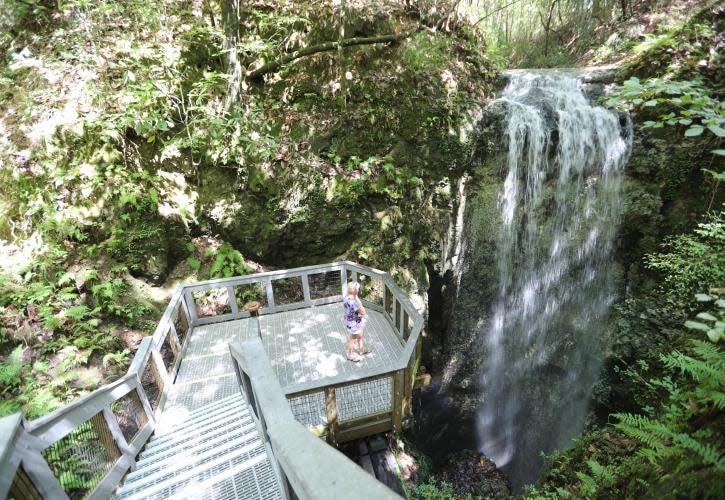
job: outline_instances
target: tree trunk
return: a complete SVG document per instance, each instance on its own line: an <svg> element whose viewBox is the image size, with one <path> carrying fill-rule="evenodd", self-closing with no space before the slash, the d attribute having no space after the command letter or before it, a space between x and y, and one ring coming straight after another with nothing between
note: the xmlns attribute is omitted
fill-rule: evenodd
<svg viewBox="0 0 725 500"><path fill-rule="evenodd" d="M223 46L224 50L227 55L227 73L230 75L227 93L225 100L225 109L229 109L238 100L243 74L243 70L239 59L238 48L238 44L240 37L240 0L219 0L219 4L221 9L221 21L224 32L224 41Z"/></svg>

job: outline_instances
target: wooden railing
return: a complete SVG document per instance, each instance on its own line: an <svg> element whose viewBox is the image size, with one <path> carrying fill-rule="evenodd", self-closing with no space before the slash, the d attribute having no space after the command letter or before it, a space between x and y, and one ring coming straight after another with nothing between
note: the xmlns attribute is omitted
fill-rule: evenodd
<svg viewBox="0 0 725 500"><path fill-rule="evenodd" d="M322 407L325 418L323 422L309 420L306 424L320 435L325 435L331 443L339 443L376 433L392 430L401 431L403 418L412 414L412 391L420 359L423 318L388 273L347 261L329 264L256 274L243 277L212 280L187 286L184 291L194 326L228 321L250 317L250 313L243 310L244 302L254 299L262 304L258 314L263 315L333 303L342 301L347 282L356 281L361 283L360 299L367 308L380 312L388 322L402 347L402 353L395 362L382 367L357 370L351 374L344 374L282 387L291 406ZM356 411L351 418L339 407L337 394L347 391L383 390L389 391L389 403L382 408L374 407L363 413Z"/></svg>
<svg viewBox="0 0 725 500"><path fill-rule="evenodd" d="M153 335L143 339L125 376L92 392L45 416L29 422L24 420L19 413L0 420L0 441L3 451L0 467L0 497L7 495L17 498L109 498L125 474L134 464L135 458L153 432L156 420L163 408L168 390L173 382L191 331L190 317L180 288L171 299Z"/></svg>
<svg viewBox="0 0 725 500"><path fill-rule="evenodd" d="M262 304L258 314L269 314L341 301L346 281L357 280L363 285L361 297L366 307L381 312L389 322L402 347L401 356L392 365L282 388L291 404L298 398L323 393L326 421L324 432L332 442L341 442L372 433L401 428L402 419L411 412L411 394L420 357L420 338L424 320L387 273L350 262L338 263L263 273L241 277L213 280L181 286L173 296L152 336L144 338L126 375L41 418L27 422L18 413L0 420L0 496L59 498L108 498L134 463L135 458L153 432L195 326L244 318L252 315L243 309L244 303L255 300ZM378 383L390 384L390 408L341 420L337 395L351 386Z"/></svg>
<svg viewBox="0 0 725 500"><path fill-rule="evenodd" d="M391 500L401 498L340 452L316 438L294 418L260 340L255 339L229 345L241 390L249 404L252 417L273 461L284 498L294 498L302 500L337 499L362 500L371 499Z"/></svg>

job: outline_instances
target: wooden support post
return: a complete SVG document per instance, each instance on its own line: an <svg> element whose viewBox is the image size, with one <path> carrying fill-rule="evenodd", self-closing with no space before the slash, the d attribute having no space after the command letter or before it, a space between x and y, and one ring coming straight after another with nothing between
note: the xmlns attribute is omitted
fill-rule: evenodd
<svg viewBox="0 0 725 500"><path fill-rule="evenodd" d="M303 292L303 299L306 305L311 305L311 301L309 283L308 275L309 274L305 273L300 277L302 278Z"/></svg>
<svg viewBox="0 0 725 500"><path fill-rule="evenodd" d="M135 459L135 455L131 449L130 444L126 440L122 432L115 416L110 407L103 408L103 416L106 424L120 452L129 458L130 463L134 463Z"/></svg>
<svg viewBox="0 0 725 500"><path fill-rule="evenodd" d="M342 297L345 297L346 293L347 283L347 266L343 265L340 272L341 274L341 293Z"/></svg>
<svg viewBox="0 0 725 500"><path fill-rule="evenodd" d="M174 353L177 357L180 353L182 347L174 324L172 320L169 320L169 330L167 334L169 337L170 341L169 343Z"/></svg>
<svg viewBox="0 0 725 500"><path fill-rule="evenodd" d="M233 314L237 314L239 312L239 308L236 299L236 295L235 295L233 286L229 286L225 289L227 290L228 300L231 309L231 313Z"/></svg>
<svg viewBox="0 0 725 500"><path fill-rule="evenodd" d="M267 278L265 281L265 285L267 298L267 306L270 308L274 308L275 304L273 290L272 286L271 279Z"/></svg>
<svg viewBox="0 0 725 500"><path fill-rule="evenodd" d="M402 404L402 410L401 410L403 417L408 416L410 412L410 408L411 404L413 376L412 375L414 360L413 362L409 361L404 371L405 372L404 379L404 394ZM414 353L411 357L411 361L415 359Z"/></svg>
<svg viewBox="0 0 725 500"><path fill-rule="evenodd" d="M194 300L192 292L188 290L185 290L183 296L184 294L184 301L187 308L187 312L189 313L190 323L190 327L196 326L196 323L198 318L197 313L196 304Z"/></svg>
<svg viewBox="0 0 725 500"><path fill-rule="evenodd" d="M336 396L334 387L327 387L325 390L325 401L328 433L327 438L329 443L333 445L337 445L337 427L338 429L337 413Z"/></svg>
<svg viewBox="0 0 725 500"><path fill-rule="evenodd" d="M393 420L393 430L399 433L402 429L402 417L404 389L404 370L399 370L395 372L393 380L392 408Z"/></svg>
<svg viewBox="0 0 725 500"><path fill-rule="evenodd" d="M192 324L192 319L190 311L190 306L187 302L186 297L186 293L182 293L179 298L180 308L183 308L183 313L185 313L187 324L187 337L190 332L191 334Z"/></svg>

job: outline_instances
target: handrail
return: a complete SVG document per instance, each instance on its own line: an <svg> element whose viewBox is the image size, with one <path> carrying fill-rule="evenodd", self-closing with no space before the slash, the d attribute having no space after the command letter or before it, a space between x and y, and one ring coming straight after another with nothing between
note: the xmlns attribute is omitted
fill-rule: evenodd
<svg viewBox="0 0 725 500"><path fill-rule="evenodd" d="M292 275L296 275L310 271L323 270L337 270L341 266L348 263L352 263L348 261L337 261L337 262L307 266L290 269L268 271L260 273L256 273L237 277L221 278L197 282L192 284L184 285L185 288L192 289L208 287L209 285L220 286L228 286L233 283L242 283L258 281L262 279L269 278L281 279Z"/></svg>
<svg viewBox="0 0 725 500"><path fill-rule="evenodd" d="M89 393L42 417L26 422L19 412L1 420L0 438L4 453L0 473L0 497L6 496L21 465L23 474L28 475L24 487L35 488L43 497L64 499L68 497L61 483L61 478L56 477L44 454L50 447L69 436L81 426L90 426L96 434L97 445L106 452L111 465L102 475L95 478L95 482L86 492L88 498L108 498L117 487L126 471L133 465L135 458L153 432L156 418L162 410L171 375L179 368L181 346L175 344L178 340L172 318L176 308L183 306L183 287L179 287L174 293L153 334L143 339L126 374L117 380L102 386ZM127 396L134 409L134 420L137 425L135 433L127 438L120 427L113 409L114 404ZM151 381L158 389L158 396L153 402L148 399L142 380L148 369L152 370ZM166 342L175 353L173 364L167 367L159 353ZM8 435L9 419L14 419L13 436ZM69 437L73 443L81 438Z"/></svg>
<svg viewBox="0 0 725 500"><path fill-rule="evenodd" d="M229 345L236 368L242 390L251 391L254 396L249 399L251 408L261 425L263 436L269 443L283 477L279 478L281 489L290 496L285 490L285 482L289 485L295 497L304 500L337 500L344 498L353 500L380 499L399 499L400 497L374 478L343 454L312 435L294 418L260 340L254 339Z"/></svg>
<svg viewBox="0 0 725 500"><path fill-rule="evenodd" d="M340 300L350 271L381 280L390 292L395 313L390 314L377 304L365 304L382 312L392 324L403 346L402 356L388 366L306 383L291 385L280 391L291 397L303 392L325 388L325 394L334 394L334 389L387 376L391 378L393 393L391 397L393 428L400 430L401 411L398 407L402 397L409 411L414 361L419 354L423 318L388 273L349 261L338 262L181 285L175 290L153 334L143 339L126 374L118 380L109 383L47 415L29 422L24 420L19 413L0 420L0 452L3 456L0 471L0 497L6 495L16 469L22 466L30 481L44 496L66 498L63 488L46 461L45 450L67 437L81 426L93 420L94 426L113 438L102 443L104 447L114 452L109 455L118 457L87 492L89 498L105 498L112 493L155 428L156 419L163 410L165 399L179 366L194 326L248 317L249 313L240 311L233 293L234 286L258 283L263 285L272 306L259 310L262 315L296 308L327 304ZM194 292L215 288L226 289L232 313L198 318ZM127 397L135 397L137 409L144 421L133 436L127 438L120 428L114 412L116 402ZM272 283L277 279L300 277L304 300L292 303L276 305ZM322 296L312 298L311 275L331 272L339 274L339 282L327 282ZM409 326L403 324L406 315L414 321L406 339L404 330ZM176 319L185 321L187 330L181 333L176 330ZM6 430L13 427L12 436ZM317 438L308 435L316 444Z"/></svg>

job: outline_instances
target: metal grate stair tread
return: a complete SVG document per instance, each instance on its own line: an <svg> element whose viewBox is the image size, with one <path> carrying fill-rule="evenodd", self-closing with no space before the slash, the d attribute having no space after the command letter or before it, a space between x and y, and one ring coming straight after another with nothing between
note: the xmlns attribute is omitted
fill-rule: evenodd
<svg viewBox="0 0 725 500"><path fill-rule="evenodd" d="M247 429L254 425L250 417L234 423L232 427L223 426L211 432L200 435L190 439L186 439L181 442L171 441L165 443L150 450L142 452L137 461L137 466L141 466L150 461L158 460L158 457L165 455L173 451L181 443L186 448L195 446L200 443L210 441L218 438L230 432Z"/></svg>
<svg viewBox="0 0 725 500"><path fill-rule="evenodd" d="M278 484L275 469L269 460L261 460L255 463L242 464L205 482L189 486L173 495L175 499L214 500L223 500L239 498L246 499L281 500L283 496Z"/></svg>
<svg viewBox="0 0 725 500"><path fill-rule="evenodd" d="M253 433L246 433L229 434L217 442L203 443L188 449L180 449L171 456L167 456L165 459L145 464L126 476L127 481L133 483L141 478L150 476L165 471L173 471L177 469L202 463L211 457L219 456L223 456L227 450L232 450L240 446L244 446L261 443L258 436L254 431Z"/></svg>
<svg viewBox="0 0 725 500"><path fill-rule="evenodd" d="M193 482L198 482L215 476L235 466L246 462L251 459L268 460L265 447L261 441L257 440L257 442L236 448L228 448L223 450L223 454L212 455L203 463L188 464L182 465L178 468L151 475L125 485L117 492L117 498L125 498L132 495L140 494L145 497L161 490L171 494L175 491Z"/></svg>
<svg viewBox="0 0 725 500"><path fill-rule="evenodd" d="M195 437L203 435L236 423L242 423L248 417L230 413L222 418L216 419L210 419L210 421L196 426L192 426L181 430L175 433L151 439L146 448L148 451L166 444L176 442L187 440Z"/></svg>
<svg viewBox="0 0 725 500"><path fill-rule="evenodd" d="M177 433L186 429L200 422L207 423L215 419L219 419L225 416L232 414L240 415L249 413L244 403L238 402L240 403L233 403L226 407L213 410L199 415L191 419L185 418L183 422L173 427L163 427L153 435L157 438L160 438L169 435Z"/></svg>

